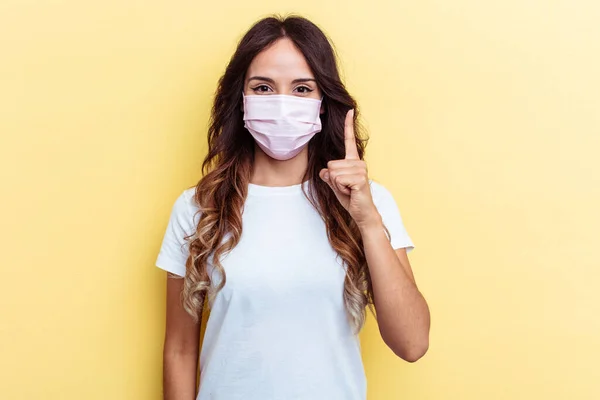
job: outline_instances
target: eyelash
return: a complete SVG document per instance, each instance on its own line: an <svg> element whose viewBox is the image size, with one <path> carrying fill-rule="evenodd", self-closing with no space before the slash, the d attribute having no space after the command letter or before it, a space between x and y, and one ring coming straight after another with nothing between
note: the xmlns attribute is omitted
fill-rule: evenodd
<svg viewBox="0 0 600 400"><path fill-rule="evenodd" d="M269 86L263 84L259 85L251 89L256 92L260 92L264 93L266 91L262 90L257 90L260 88L266 88L270 89ZM302 89L306 90L298 93L305 94L309 93L313 91L315 91L307 86L298 86L297 89L303 88Z"/></svg>

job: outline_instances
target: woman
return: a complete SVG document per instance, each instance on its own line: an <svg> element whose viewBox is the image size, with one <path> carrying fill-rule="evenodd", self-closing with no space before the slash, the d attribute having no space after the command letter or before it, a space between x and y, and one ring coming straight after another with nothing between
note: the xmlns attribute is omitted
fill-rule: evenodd
<svg viewBox="0 0 600 400"><path fill-rule="evenodd" d="M323 31L302 17L270 18L257 22L241 40L218 85L208 135L209 150L203 164L204 175L195 188L184 190L175 203L156 265L169 272L167 282L167 317L164 350L164 390L166 399L195 399L201 313L206 298L210 309L200 357L200 381L197 399L233 400L306 399L349 400L366 398L366 383L357 334L364 323L366 305L374 306L382 339L400 357L412 363L424 355L428 348L429 310L417 288L406 253L414 248L391 193L382 185L368 179L364 156L365 140L356 134L356 104L340 80L334 52Z"/></svg>

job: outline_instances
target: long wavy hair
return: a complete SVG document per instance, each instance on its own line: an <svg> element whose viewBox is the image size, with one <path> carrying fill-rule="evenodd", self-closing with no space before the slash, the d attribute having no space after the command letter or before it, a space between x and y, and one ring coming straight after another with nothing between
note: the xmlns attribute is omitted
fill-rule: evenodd
<svg viewBox="0 0 600 400"><path fill-rule="evenodd" d="M254 161L254 140L243 124L242 98L245 76L251 62L259 53L279 39L288 38L297 46L307 61L323 94L322 131L313 137L308 144L308 165L303 181L309 180L311 195L304 193L325 222L329 242L346 265L343 298L350 324L359 332L364 323L367 305L373 310L373 292L360 233L356 224L337 199L328 185L320 179L318 173L331 160L343 159L345 155L344 124L346 113L351 109L355 110L354 124L359 158L363 159L367 140L357 122L358 112L357 103L349 94L340 78L334 49L327 37L315 24L302 17L292 15L287 17L273 16L257 21L240 41L218 84L213 104L208 132L208 152L202 164L203 175L196 187L195 198L200 214L196 232L188 237L190 254L186 266L187 270L182 295L184 308L197 321L201 318L204 300L208 294L209 304L226 283L226 274L219 259L239 243L242 232L242 214ZM211 272L219 273L219 284L211 284ZM207 266L210 261L214 270L210 272Z"/></svg>

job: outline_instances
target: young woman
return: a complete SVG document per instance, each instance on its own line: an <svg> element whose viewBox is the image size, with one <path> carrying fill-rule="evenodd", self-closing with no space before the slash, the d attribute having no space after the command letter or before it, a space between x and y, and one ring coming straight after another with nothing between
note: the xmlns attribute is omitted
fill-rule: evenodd
<svg viewBox="0 0 600 400"><path fill-rule="evenodd" d="M168 272L166 333L164 347L164 391L166 399L261 400L365 400L366 382L357 335L364 323L366 306L374 306L382 339L400 358L413 363L427 352L430 320L428 307L415 282L407 254L413 247L392 194L382 185L369 179L363 158L366 140L358 134L356 104L339 78L334 51L323 31L302 17L270 18L257 22L241 40L217 87L208 135L209 150L203 164L203 177L195 187L184 191L175 202L156 265ZM206 298L210 312L198 361L201 313ZM196 398L196 368L200 364L200 382Z"/></svg>

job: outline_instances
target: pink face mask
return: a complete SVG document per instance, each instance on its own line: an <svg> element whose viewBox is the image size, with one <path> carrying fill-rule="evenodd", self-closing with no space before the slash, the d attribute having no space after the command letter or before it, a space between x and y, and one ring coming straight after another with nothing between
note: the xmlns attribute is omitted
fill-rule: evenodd
<svg viewBox="0 0 600 400"><path fill-rule="evenodd" d="M286 95L254 95L246 96L242 93L243 97L244 117L245 126L252 135L259 146L264 152L273 158L280 160L287 160L296 156L316 133L321 131L320 109L322 100Z"/></svg>

